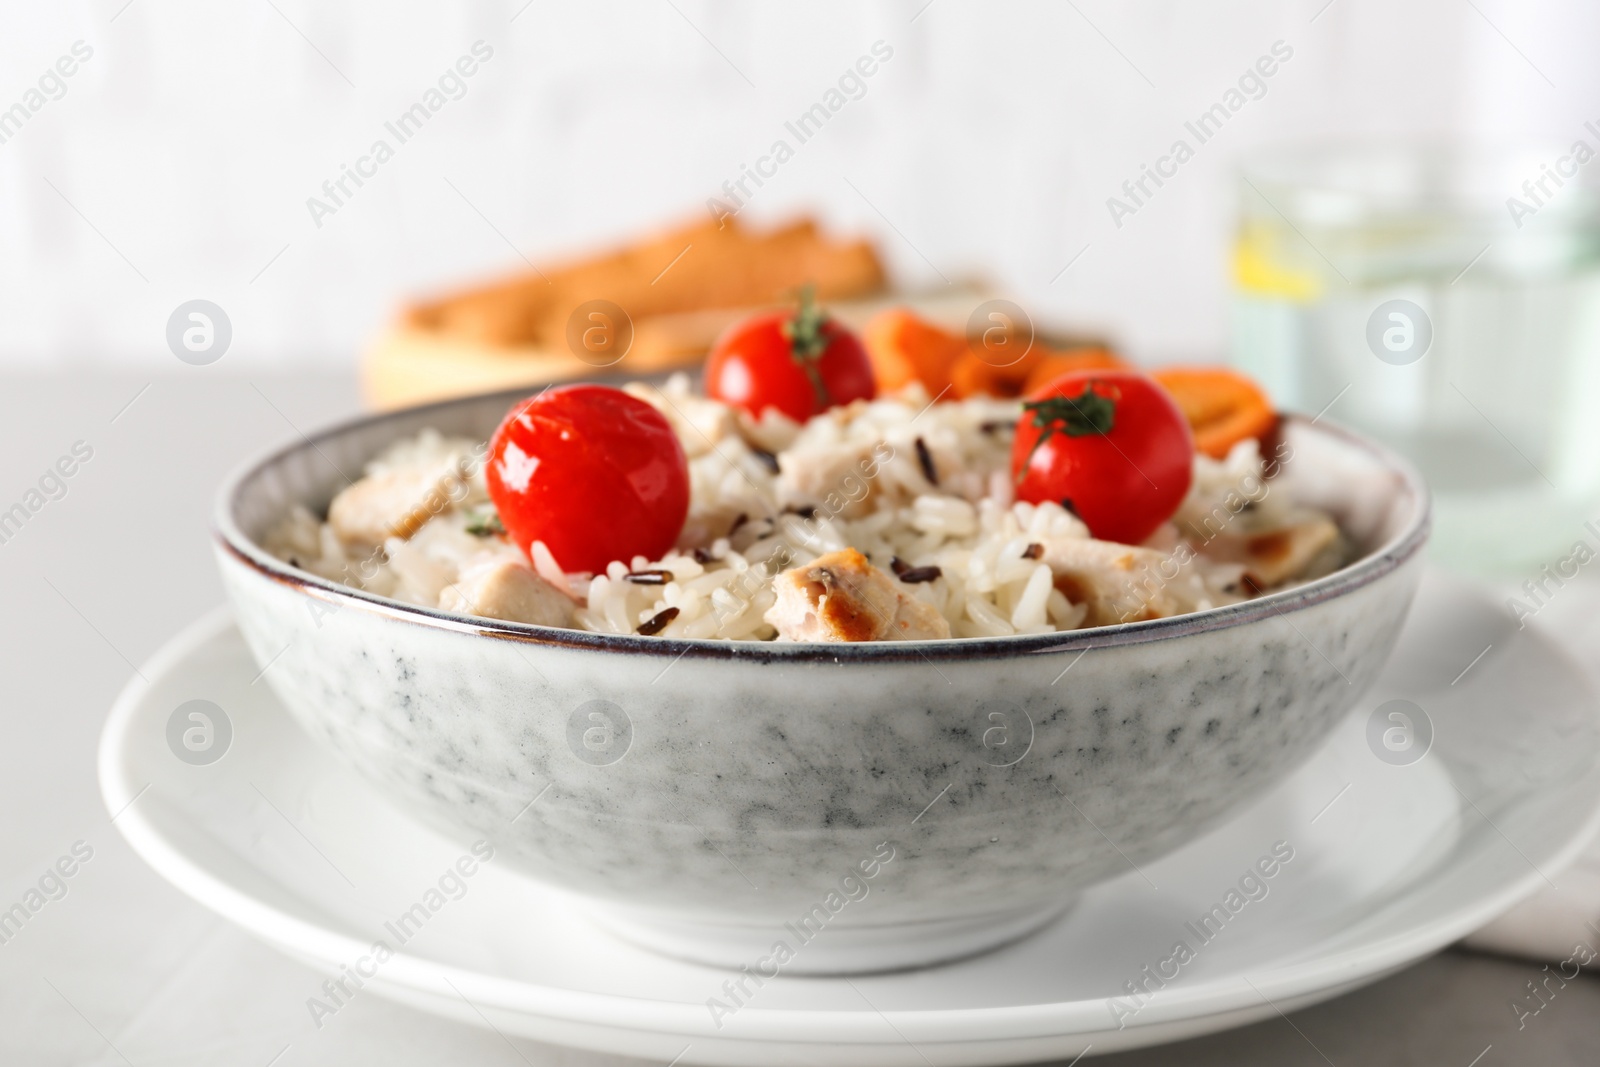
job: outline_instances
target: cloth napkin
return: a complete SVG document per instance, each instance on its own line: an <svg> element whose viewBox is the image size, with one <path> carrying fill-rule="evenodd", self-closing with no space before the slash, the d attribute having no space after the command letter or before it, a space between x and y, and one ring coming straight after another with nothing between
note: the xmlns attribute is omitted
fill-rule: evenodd
<svg viewBox="0 0 1600 1067"><path fill-rule="evenodd" d="M1556 877L1557 885L1546 887L1462 941L1468 947L1558 964L1571 960L1600 971L1600 837L1595 838L1571 868ZM1583 668L1600 692L1600 580L1584 576L1568 584L1526 623L1561 645ZM1501 599L1525 595L1511 583L1496 583L1490 588Z"/></svg>

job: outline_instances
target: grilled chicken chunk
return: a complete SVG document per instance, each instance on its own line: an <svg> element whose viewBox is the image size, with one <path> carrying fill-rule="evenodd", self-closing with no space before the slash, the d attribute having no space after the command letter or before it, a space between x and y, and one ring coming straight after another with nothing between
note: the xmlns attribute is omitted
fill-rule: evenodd
<svg viewBox="0 0 1600 1067"><path fill-rule="evenodd" d="M1319 515L1271 529L1252 533L1225 533L1215 536L1199 548L1202 554L1215 561L1237 563L1244 565L1244 577L1259 589L1265 589L1304 575L1315 561L1339 541L1339 530L1331 519Z"/></svg>
<svg viewBox="0 0 1600 1067"><path fill-rule="evenodd" d="M349 486L335 497L329 507L328 522L341 541L377 546L390 537L408 538L433 516L448 510L465 497L468 489L457 464L399 467L370 474Z"/></svg>
<svg viewBox="0 0 1600 1067"><path fill-rule="evenodd" d="M787 505L822 505L831 513L849 518L865 514L875 505L870 503L878 490L878 483L867 473L878 470L877 457L885 446L848 443L807 456L804 462L797 462L787 454L778 456L779 471L778 486L780 500Z"/></svg>
<svg viewBox="0 0 1600 1067"><path fill-rule="evenodd" d="M572 600L529 568L513 561L495 561L466 569L454 584L448 585L440 592L439 605L443 610L529 624L557 627L574 626L574 605Z"/></svg>
<svg viewBox="0 0 1600 1067"><path fill-rule="evenodd" d="M1071 602L1088 606L1083 626L1096 626L1163 618L1190 609L1180 604L1163 569L1174 570L1166 555L1151 549L1098 540L1063 538L1045 541L1041 560L1053 571L1055 587Z"/></svg>
<svg viewBox="0 0 1600 1067"><path fill-rule="evenodd" d="M949 624L934 607L900 590L890 576L870 564L856 549L844 549L783 572L773 581L778 600L765 616L782 638L795 641L846 642L943 639L951 636Z"/></svg>

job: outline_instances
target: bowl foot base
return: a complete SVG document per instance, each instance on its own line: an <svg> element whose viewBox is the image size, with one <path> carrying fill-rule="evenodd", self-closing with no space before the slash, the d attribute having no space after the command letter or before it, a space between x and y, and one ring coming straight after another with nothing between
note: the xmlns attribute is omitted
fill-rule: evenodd
<svg viewBox="0 0 1600 1067"><path fill-rule="evenodd" d="M665 956L732 970L744 968L770 978L778 973L815 976L870 973L930 966L973 956L1002 947L1031 934L1056 919L1074 903L1074 897L1014 910L960 918L877 924L852 924L836 922L816 927L787 923L756 925L723 924L610 907L590 910L590 918L599 926L624 940Z"/></svg>

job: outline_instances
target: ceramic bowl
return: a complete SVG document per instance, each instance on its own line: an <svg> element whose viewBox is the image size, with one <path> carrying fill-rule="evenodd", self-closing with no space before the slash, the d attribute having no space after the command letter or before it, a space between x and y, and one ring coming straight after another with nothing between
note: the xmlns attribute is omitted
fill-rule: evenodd
<svg viewBox="0 0 1600 1067"><path fill-rule="evenodd" d="M1344 430L1288 418L1283 437L1295 451L1271 490L1331 512L1362 551L1359 561L1298 589L1187 616L1040 636L853 645L735 643L607 635L506 623L417 608L316 578L266 554L259 537L294 502L319 510L364 462L392 441L430 427L483 439L521 392L475 397L360 419L304 439L244 467L222 489L215 516L217 559L241 629L268 682L303 728L404 808L459 842L491 841L496 861L581 896L596 919L631 940L673 955L763 972L838 973L931 964L1011 941L1059 915L1079 889L1165 854L1223 819L1302 764L1365 691L1388 655L1418 583L1428 526L1427 490L1409 466Z"/></svg>

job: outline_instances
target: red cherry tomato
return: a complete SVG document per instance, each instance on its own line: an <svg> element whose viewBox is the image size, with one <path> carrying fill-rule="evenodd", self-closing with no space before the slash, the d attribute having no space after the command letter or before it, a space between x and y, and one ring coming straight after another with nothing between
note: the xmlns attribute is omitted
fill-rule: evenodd
<svg viewBox="0 0 1600 1067"><path fill-rule="evenodd" d="M756 315L732 326L714 344L705 367L706 395L744 409L757 419L770 406L800 423L833 406L875 397L876 387L869 356L859 339L810 301L809 294L803 294L798 309Z"/></svg>
<svg viewBox="0 0 1600 1067"><path fill-rule="evenodd" d="M1194 445L1188 422L1171 397L1151 379L1132 371L1071 371L1030 396L1014 437L1012 464L1019 499L1037 503L1049 500L1065 504L1085 522L1094 538L1132 544L1142 543L1175 513L1191 486Z"/></svg>
<svg viewBox="0 0 1600 1067"><path fill-rule="evenodd" d="M656 560L674 545L688 513L689 496L687 461L678 438L665 418L649 404L612 387L581 384L551 389L514 406L490 440L486 476L488 490L510 539L529 555L533 541L542 541L565 571L599 573L613 560L630 561L635 554Z"/></svg>

